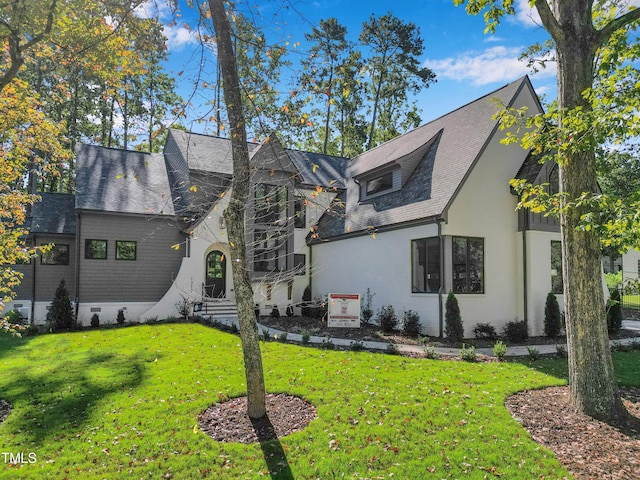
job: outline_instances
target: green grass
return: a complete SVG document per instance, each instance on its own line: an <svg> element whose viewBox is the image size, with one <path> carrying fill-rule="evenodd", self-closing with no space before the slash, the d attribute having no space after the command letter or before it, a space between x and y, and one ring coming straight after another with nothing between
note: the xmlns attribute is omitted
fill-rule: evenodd
<svg viewBox="0 0 640 480"><path fill-rule="evenodd" d="M508 479L559 478L569 475L550 452L536 444L503 407L504 398L519 390L561 384L566 381L517 363L475 363L422 360L364 352L319 350L271 342L262 344L267 390L302 396L317 407L318 418L303 431L267 445L221 444L194 428L199 413L222 398L244 395L245 389L239 337L194 324L167 324L40 336L21 339L0 335L0 397L12 402L14 409L0 429L1 451L37 455L36 463L10 467L0 461L0 478L159 478L190 479L297 478L388 478L405 479L440 478L493 478L498 474ZM279 464L269 455L278 451L286 457ZM640 384L638 369L626 382ZM639 358L620 355L615 360L630 358L630 365Z"/></svg>

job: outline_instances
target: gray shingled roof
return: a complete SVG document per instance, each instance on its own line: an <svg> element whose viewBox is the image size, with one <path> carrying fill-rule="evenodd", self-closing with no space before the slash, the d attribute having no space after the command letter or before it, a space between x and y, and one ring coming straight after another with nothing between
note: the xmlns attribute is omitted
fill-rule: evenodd
<svg viewBox="0 0 640 480"><path fill-rule="evenodd" d="M232 162L231 143L229 139L175 130L170 130L178 147L185 157L188 163L189 169L227 174L232 174ZM301 175L303 184L313 186L337 187L344 188L344 172L349 160L345 158L295 150L285 149L291 160ZM259 145L255 143L248 143L250 153L255 152Z"/></svg>
<svg viewBox="0 0 640 480"><path fill-rule="evenodd" d="M75 201L75 195L71 194L51 193L39 193L41 200L32 206L30 224L29 226L31 233L64 234L71 235L75 234L76 228Z"/></svg>
<svg viewBox="0 0 640 480"><path fill-rule="evenodd" d="M76 208L109 212L174 216L174 208L163 154L152 154L80 144L76 150L77 171L76 176L77 193L76 198Z"/></svg>
<svg viewBox="0 0 640 480"><path fill-rule="evenodd" d="M508 106L523 88L532 88L526 76L452 112L362 154L348 164L345 175L347 180L346 207L342 220L321 218L318 227L319 238L325 240L336 236L360 233L374 227L387 227L423 219L431 219L443 216L468 173L482 152L497 126L497 121L492 118L496 111L495 98ZM353 178L406 158L412 158L412 153L425 149L425 145L432 140L434 141L401 190L366 201L360 201L360 188Z"/></svg>

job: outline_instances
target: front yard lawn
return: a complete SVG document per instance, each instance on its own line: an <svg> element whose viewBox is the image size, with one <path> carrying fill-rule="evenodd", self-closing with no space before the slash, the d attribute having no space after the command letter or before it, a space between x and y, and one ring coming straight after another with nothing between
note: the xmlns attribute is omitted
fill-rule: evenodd
<svg viewBox="0 0 640 480"><path fill-rule="evenodd" d="M503 405L506 397L520 390L562 384L566 381L516 363L472 363L416 359L363 352L320 350L272 342L261 344L268 392L284 392L304 398L317 407L318 418L303 430L270 445L219 444L197 429L197 416L211 404L245 394L240 337L195 324L165 324L22 338L0 335L0 396L14 406L0 430L2 452L22 453L26 463L14 466L0 462L0 478L110 478L236 479L268 477L277 478L380 478L421 479L433 474L435 478L561 478L570 475L548 450L541 448L509 414ZM264 456L277 449L287 458L278 465ZM640 384L640 373L626 382Z"/></svg>

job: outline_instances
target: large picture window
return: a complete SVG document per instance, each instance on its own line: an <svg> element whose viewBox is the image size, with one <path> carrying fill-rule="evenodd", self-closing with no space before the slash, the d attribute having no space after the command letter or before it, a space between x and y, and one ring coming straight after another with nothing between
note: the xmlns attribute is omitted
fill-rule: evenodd
<svg viewBox="0 0 640 480"><path fill-rule="evenodd" d="M484 239L480 238L462 237L452 237L452 266L453 270L452 274L453 290L454 293L484 293Z"/></svg>
<svg viewBox="0 0 640 480"><path fill-rule="evenodd" d="M55 244L50 250L42 254L41 259L41 265L69 265L69 244Z"/></svg>
<svg viewBox="0 0 640 480"><path fill-rule="evenodd" d="M552 292L555 294L563 294L562 258L562 252L561 241L551 241L551 280Z"/></svg>
<svg viewBox="0 0 640 480"><path fill-rule="evenodd" d="M411 241L412 280L412 293L436 293L440 290L441 284L440 267L440 239L437 237L414 240Z"/></svg>
<svg viewBox="0 0 640 480"><path fill-rule="evenodd" d="M287 246L287 237L286 232L274 231L264 231L256 230L254 234L254 271L259 272L270 272L286 270Z"/></svg>
<svg viewBox="0 0 640 480"><path fill-rule="evenodd" d="M285 225L287 217L287 210L288 192L286 186L279 186L264 184L256 184L254 193L255 197L255 223L266 225Z"/></svg>
<svg viewBox="0 0 640 480"><path fill-rule="evenodd" d="M137 256L137 241L116 241L116 260L136 260Z"/></svg>
<svg viewBox="0 0 640 480"><path fill-rule="evenodd" d="M85 239L85 259L107 259L107 240Z"/></svg>

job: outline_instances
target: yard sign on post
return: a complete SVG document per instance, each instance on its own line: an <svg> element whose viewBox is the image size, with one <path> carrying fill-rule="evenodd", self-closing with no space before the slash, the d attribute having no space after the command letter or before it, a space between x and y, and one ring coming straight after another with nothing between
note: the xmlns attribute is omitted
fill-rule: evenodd
<svg viewBox="0 0 640 480"><path fill-rule="evenodd" d="M328 327L335 327L360 328L360 294L351 294L331 293L328 299Z"/></svg>

